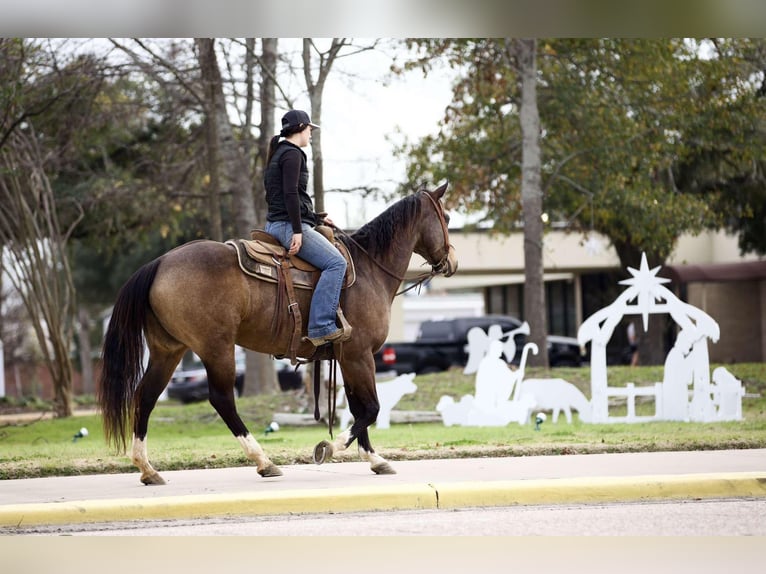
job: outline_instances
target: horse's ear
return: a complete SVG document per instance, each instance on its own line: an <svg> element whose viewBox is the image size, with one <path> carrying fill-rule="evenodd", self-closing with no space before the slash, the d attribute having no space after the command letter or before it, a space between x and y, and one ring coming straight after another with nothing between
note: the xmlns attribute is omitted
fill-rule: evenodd
<svg viewBox="0 0 766 574"><path fill-rule="evenodd" d="M440 186L435 190L431 193L434 198L438 200L444 195L448 186L448 182L446 182Z"/></svg>

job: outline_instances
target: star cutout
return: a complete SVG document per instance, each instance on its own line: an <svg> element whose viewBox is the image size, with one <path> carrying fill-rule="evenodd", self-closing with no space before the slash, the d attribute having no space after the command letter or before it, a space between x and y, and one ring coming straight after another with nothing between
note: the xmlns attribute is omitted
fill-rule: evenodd
<svg viewBox="0 0 766 574"><path fill-rule="evenodd" d="M638 291L637 306L641 311L643 321L644 331L648 330L648 316L650 312L651 304L655 298L662 298L657 292L657 287L670 281L670 279L655 276L661 268L661 265L649 270L645 253L643 253L639 270L629 267L627 268L633 277L619 282L620 284L632 286L634 290Z"/></svg>

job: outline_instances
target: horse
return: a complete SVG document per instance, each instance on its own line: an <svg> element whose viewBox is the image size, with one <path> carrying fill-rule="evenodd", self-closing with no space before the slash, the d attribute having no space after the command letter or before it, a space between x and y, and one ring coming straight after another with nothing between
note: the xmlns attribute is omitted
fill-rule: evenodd
<svg viewBox="0 0 766 574"><path fill-rule="evenodd" d="M103 344L98 396L106 442L125 453L129 428L132 424L131 460L141 473L140 481L147 486L166 483L149 462L147 450L148 421L158 399L185 352L190 349L199 356L208 374L209 400L263 478L282 475L238 415L235 402L235 345L274 356L284 356L291 340L290 319L275 321L276 316L290 313L279 284L262 281L241 272L234 247L217 241L199 240L183 244L142 266L127 280L118 293ZM355 422L331 441L323 441L315 447L314 460L320 464L357 441L360 456L376 474L396 474L393 468L371 445L367 428L376 421L380 406L376 392L374 354L383 344L388 334L391 305L404 278L413 252L421 256L432 267L427 276L455 274L458 262L454 247L449 243L448 220L441 199L447 189L446 183L435 190L421 189L399 200L352 234L339 233L354 262L357 280L343 291L341 301L342 311L353 328L351 340L332 345L343 378L348 404ZM295 290L302 320L302 334L306 333L311 290ZM300 340L297 355L309 358L317 351L310 342ZM144 341L150 357L143 368Z"/></svg>

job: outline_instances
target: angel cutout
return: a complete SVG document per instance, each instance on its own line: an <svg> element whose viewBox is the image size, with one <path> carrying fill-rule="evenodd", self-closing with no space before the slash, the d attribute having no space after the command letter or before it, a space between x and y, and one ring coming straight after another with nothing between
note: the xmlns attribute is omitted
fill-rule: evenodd
<svg viewBox="0 0 766 574"><path fill-rule="evenodd" d="M473 374L477 372L479 365L489 350L491 341L501 341L505 340L503 344L503 354L507 362L512 361L516 354L517 347L515 337L522 334L525 335L530 335L529 323L525 322L517 328L504 333L499 325L491 325L486 333L479 327L474 327L469 330L467 334L467 344L468 358L463 374Z"/></svg>

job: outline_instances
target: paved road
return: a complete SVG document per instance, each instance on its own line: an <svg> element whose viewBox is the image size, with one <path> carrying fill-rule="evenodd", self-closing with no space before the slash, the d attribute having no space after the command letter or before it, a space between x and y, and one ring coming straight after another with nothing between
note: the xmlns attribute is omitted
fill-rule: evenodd
<svg viewBox="0 0 766 574"><path fill-rule="evenodd" d="M659 501L572 505L568 504L470 509L381 511L355 513L265 516L195 520L151 521L43 526L27 530L25 534L51 535L124 536L424 536L745 536L766 536L766 498L750 499L731 499L693 500L677 502Z"/></svg>
<svg viewBox="0 0 766 574"><path fill-rule="evenodd" d="M162 473L169 484L161 487L145 487L139 483L138 473L0 481L0 533L11 533L42 526L141 520L202 520L239 517L383 511L439 511L483 507L502 507L565 504L607 504L616 502L681 501L742 498L766 499L766 449L747 450L580 455L394 462L397 475L379 476L372 474L367 463L355 462L286 466L282 478L261 479L253 467L169 472Z"/></svg>

